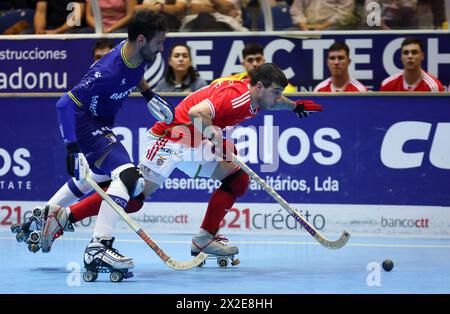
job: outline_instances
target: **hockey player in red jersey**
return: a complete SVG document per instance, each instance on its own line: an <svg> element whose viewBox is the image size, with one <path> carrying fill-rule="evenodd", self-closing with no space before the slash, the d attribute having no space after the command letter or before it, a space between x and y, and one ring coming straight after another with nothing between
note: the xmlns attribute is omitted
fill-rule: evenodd
<svg viewBox="0 0 450 314"><path fill-rule="evenodd" d="M237 125L245 120L253 117L262 110L293 110L300 118L309 116L312 112L322 112L322 106L310 100L290 100L281 94L288 82L282 71L275 64L267 63L257 69L251 79L223 81L204 87L185 98L175 109L175 115L172 123L156 123L147 133L145 154L140 158L139 169L146 182L144 192L146 198L157 190L176 168L193 177L206 177L222 181L221 186L212 194L199 233L192 238L191 253L195 255L202 252L219 257L233 259L239 248L224 244L224 238L217 234L221 221L237 199L245 193L250 181L249 176L232 161L233 144L223 139L222 129ZM101 201L97 193L67 208L76 222L87 217L96 215Z"/></svg>
<svg viewBox="0 0 450 314"><path fill-rule="evenodd" d="M424 55L423 46L421 40L416 38L411 37L404 40L401 45L401 60L404 68L402 72L392 75L384 80L381 85L380 91L400 91L405 92L409 91L420 92L440 92L444 91L444 88L439 80L422 69L422 63L424 59Z"/></svg>
<svg viewBox="0 0 450 314"><path fill-rule="evenodd" d="M367 88L360 82L351 76L350 75L348 70L351 60L349 57L349 48L344 42L335 42L328 48L327 65L332 76L321 82L314 88L314 92L366 92Z"/></svg>

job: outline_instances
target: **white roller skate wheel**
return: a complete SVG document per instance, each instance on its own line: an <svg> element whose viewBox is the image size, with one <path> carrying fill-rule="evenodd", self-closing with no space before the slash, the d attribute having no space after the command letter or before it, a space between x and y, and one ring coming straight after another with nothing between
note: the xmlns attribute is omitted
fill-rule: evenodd
<svg viewBox="0 0 450 314"><path fill-rule="evenodd" d="M236 265L240 264L240 260L239 259L235 259L233 260L232 260L231 264L232 266L236 266Z"/></svg>
<svg viewBox="0 0 450 314"><path fill-rule="evenodd" d="M40 239L40 237L41 237L39 232L37 231L33 231L29 236L30 242L33 243L38 243Z"/></svg>
<svg viewBox="0 0 450 314"><path fill-rule="evenodd" d="M21 224L16 223L14 224L10 227L10 228L13 233L19 233L21 230Z"/></svg>
<svg viewBox="0 0 450 314"><path fill-rule="evenodd" d="M111 272L110 276L110 280L113 282L119 282L123 280L123 276L122 272L115 270Z"/></svg>
<svg viewBox="0 0 450 314"><path fill-rule="evenodd" d="M39 207L37 207L33 209L32 214L35 218L40 218L42 216L43 208Z"/></svg>
<svg viewBox="0 0 450 314"><path fill-rule="evenodd" d="M217 260L217 264L221 267L227 267L228 263L228 259L226 258L225 258L221 257L223 258L218 258Z"/></svg>
<svg viewBox="0 0 450 314"><path fill-rule="evenodd" d="M98 274L94 272L90 271L87 271L83 273L83 277L84 281L88 282L92 282L96 280L98 278Z"/></svg>

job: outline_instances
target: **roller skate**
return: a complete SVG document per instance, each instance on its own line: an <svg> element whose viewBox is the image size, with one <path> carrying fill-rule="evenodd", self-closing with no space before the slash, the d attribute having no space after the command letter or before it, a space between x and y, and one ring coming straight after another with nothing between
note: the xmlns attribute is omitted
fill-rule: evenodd
<svg viewBox="0 0 450 314"><path fill-rule="evenodd" d="M44 222L43 228L40 234L39 244L44 254L50 252L53 242L59 237L66 231L73 232L74 228L72 224L69 220L69 216L67 212L66 208L58 205L46 205L44 208L43 215L45 223Z"/></svg>
<svg viewBox="0 0 450 314"><path fill-rule="evenodd" d="M32 214L24 223L20 224L16 223L11 226L11 231L16 234L16 239L19 243L24 242L28 245L28 249L34 253L40 250L39 242L40 236L40 232L43 228L43 207L37 207L33 209Z"/></svg>
<svg viewBox="0 0 450 314"><path fill-rule="evenodd" d="M98 277L98 273L110 273L110 280L113 282L119 282L125 279L133 277L133 273L128 270L134 268L134 263L133 259L125 257L118 252L118 250L113 248L112 245L115 239L114 237L110 238L101 238L103 239L94 238L87 247L84 254L84 264L86 270L83 275L83 279L87 282L94 282Z"/></svg>
<svg viewBox="0 0 450 314"><path fill-rule="evenodd" d="M16 223L11 226L11 231L16 234L16 239L19 243L23 242L28 245L29 252L37 253L40 249L40 245L39 243L44 223L44 207L37 207L32 210L32 214L24 223L20 224Z"/></svg>
<svg viewBox="0 0 450 314"><path fill-rule="evenodd" d="M191 251L191 256L197 256L201 252L208 254L207 259L211 259L216 260L217 264L221 267L227 267L230 263L233 267L240 263L239 259L234 256L238 254L238 248L234 246L229 246L223 243L229 240L220 235L214 235L203 229L201 229L198 235L194 236L192 240ZM206 260L198 266L200 267L206 264Z"/></svg>

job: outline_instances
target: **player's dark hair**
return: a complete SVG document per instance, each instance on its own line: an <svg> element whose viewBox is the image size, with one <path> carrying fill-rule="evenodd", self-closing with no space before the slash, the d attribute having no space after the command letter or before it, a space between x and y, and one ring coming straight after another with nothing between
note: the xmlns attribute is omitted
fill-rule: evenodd
<svg viewBox="0 0 450 314"><path fill-rule="evenodd" d="M95 56L95 51L98 49L108 48L112 49L115 45L113 40L108 38L101 38L94 43L93 49L93 53Z"/></svg>
<svg viewBox="0 0 450 314"><path fill-rule="evenodd" d="M266 88L270 86L274 83L284 88L288 85L288 81L286 77L279 67L272 63L265 63L255 70L250 73L251 78L250 83L252 86L256 85L259 80Z"/></svg>
<svg viewBox="0 0 450 314"><path fill-rule="evenodd" d="M155 13L150 10L141 10L136 13L132 18L129 23L128 28L128 39L131 41L135 41L138 35L142 34L147 40L151 40L155 36L156 32L167 32L167 24L163 15L159 13Z"/></svg>
<svg viewBox="0 0 450 314"><path fill-rule="evenodd" d="M420 48L423 53L424 50L422 41L418 38L414 37L407 37L409 38L405 38L401 45L401 48L402 50L404 46L411 44L415 44L419 45Z"/></svg>
<svg viewBox="0 0 450 314"><path fill-rule="evenodd" d="M188 52L189 58L192 62L191 52L190 47L183 43L179 43L171 46L169 57L169 60L171 57L174 49L177 47L181 46L186 48ZM167 82L170 82L175 80L175 75L172 67L169 65L165 74L165 78ZM189 76L191 80L191 81L195 81L198 77L199 76L197 72L195 70L192 65L188 68L187 76Z"/></svg>
<svg viewBox="0 0 450 314"><path fill-rule="evenodd" d="M344 50L346 53L347 57L349 57L349 50L350 52L348 45L344 42L336 41L329 47L328 52L328 53L333 51L337 51Z"/></svg>
<svg viewBox="0 0 450 314"><path fill-rule="evenodd" d="M248 55L262 54L263 56L264 52L263 47L261 44L254 42L246 44L242 52L244 60Z"/></svg>

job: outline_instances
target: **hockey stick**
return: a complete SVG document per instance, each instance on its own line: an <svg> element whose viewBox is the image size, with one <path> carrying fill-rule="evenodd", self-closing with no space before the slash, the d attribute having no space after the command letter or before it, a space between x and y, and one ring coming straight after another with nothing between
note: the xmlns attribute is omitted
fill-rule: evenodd
<svg viewBox="0 0 450 314"><path fill-rule="evenodd" d="M84 178L93 189L101 196L103 200L107 202L116 212L145 242L164 262L168 266L176 270L186 270L191 269L203 263L206 258L207 258L207 254L200 252L193 260L189 261L177 261L172 258L166 254L150 236L146 234L138 224L134 222L118 204L112 200L110 196L104 191L98 185L90 176L89 174L86 174Z"/></svg>
<svg viewBox="0 0 450 314"><path fill-rule="evenodd" d="M285 209L290 215L294 217L297 222L303 227L323 246L330 249L338 249L342 247L346 244L349 239L350 235L348 232L344 231L340 238L335 241L331 241L327 239L322 235L310 224L288 203L273 189L261 178L248 166L243 162L235 155L233 153L233 161L237 164L268 193L271 197Z"/></svg>

